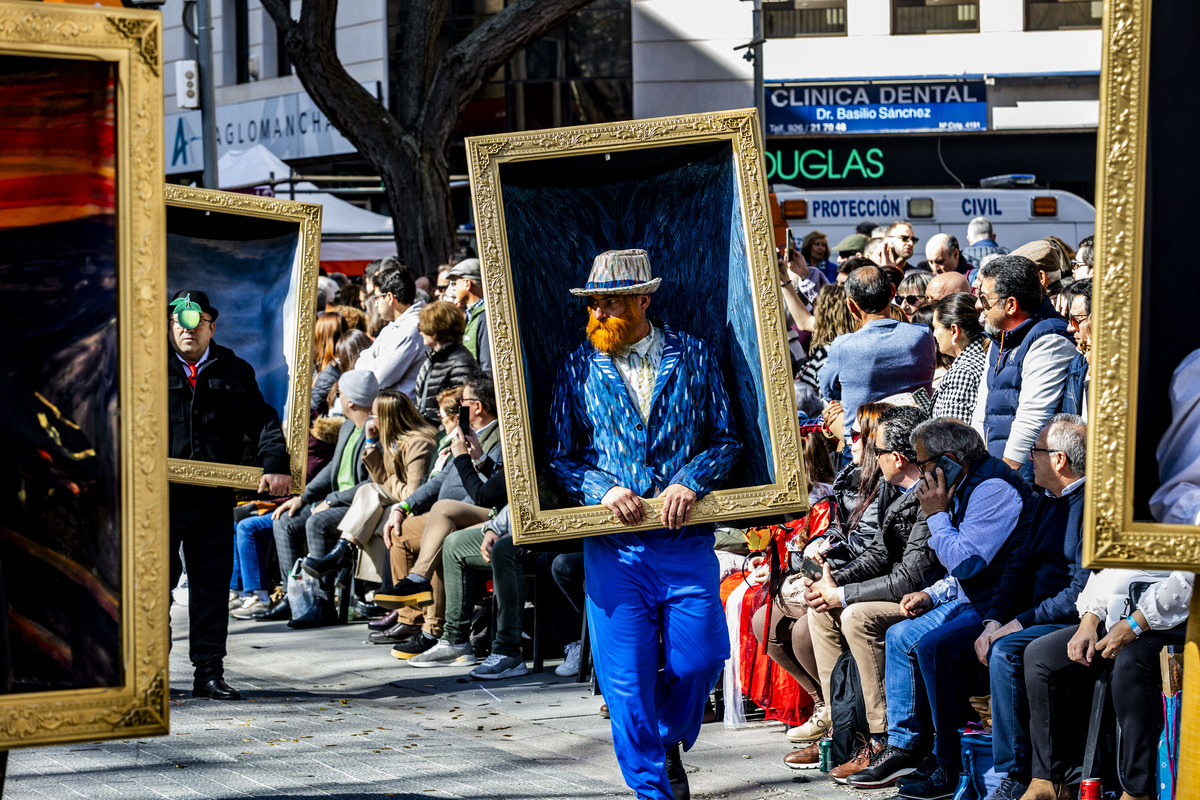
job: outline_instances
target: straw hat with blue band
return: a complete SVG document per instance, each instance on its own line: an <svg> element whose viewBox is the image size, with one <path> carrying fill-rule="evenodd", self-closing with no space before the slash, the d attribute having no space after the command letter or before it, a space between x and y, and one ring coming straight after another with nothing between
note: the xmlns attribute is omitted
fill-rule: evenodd
<svg viewBox="0 0 1200 800"><path fill-rule="evenodd" d="M641 249L608 250L595 257L586 285L582 288L572 288L570 293L581 297L601 295L640 295L654 293L661 282L661 278L652 277L650 261L647 252Z"/></svg>

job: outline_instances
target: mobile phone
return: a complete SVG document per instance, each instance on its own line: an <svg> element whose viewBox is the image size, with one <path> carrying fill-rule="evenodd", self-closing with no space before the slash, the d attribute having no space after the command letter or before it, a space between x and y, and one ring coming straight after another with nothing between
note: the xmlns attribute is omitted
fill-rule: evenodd
<svg viewBox="0 0 1200 800"><path fill-rule="evenodd" d="M471 430L470 419L470 410L469 406L460 405L458 412L458 425L459 429L464 436Z"/></svg>
<svg viewBox="0 0 1200 800"><path fill-rule="evenodd" d="M963 466L944 455L937 461L936 468L941 469L943 473L945 481L945 485L947 489L951 488L961 475Z"/></svg>
<svg viewBox="0 0 1200 800"><path fill-rule="evenodd" d="M824 574L821 565L810 557L804 557L801 564L801 571L804 576L815 582L821 580Z"/></svg>

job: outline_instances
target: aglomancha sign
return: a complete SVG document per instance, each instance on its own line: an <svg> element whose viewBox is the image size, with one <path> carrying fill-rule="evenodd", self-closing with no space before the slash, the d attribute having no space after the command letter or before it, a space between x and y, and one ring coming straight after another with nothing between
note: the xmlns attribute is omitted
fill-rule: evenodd
<svg viewBox="0 0 1200 800"><path fill-rule="evenodd" d="M807 134L978 131L987 130L986 88L984 81L944 81L921 83L821 84L768 84L766 88L767 135L803 135Z"/></svg>

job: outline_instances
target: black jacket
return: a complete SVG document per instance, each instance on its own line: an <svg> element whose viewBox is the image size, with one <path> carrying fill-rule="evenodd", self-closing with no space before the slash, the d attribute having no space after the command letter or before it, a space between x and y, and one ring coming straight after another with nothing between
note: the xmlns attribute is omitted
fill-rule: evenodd
<svg viewBox="0 0 1200 800"><path fill-rule="evenodd" d="M248 437L255 446L264 471L271 474L291 474L290 460L276 411L266 403L258 387L253 368L231 350L212 342L206 362L200 366L194 390L189 382L186 369L174 349L168 354L169 454L174 458L238 465L242 463L244 437Z"/></svg>
<svg viewBox="0 0 1200 800"><path fill-rule="evenodd" d="M929 544L930 531L915 491L911 491L892 502L884 512L880 528L864 552L845 567L832 573L837 585L844 586L847 605L854 602L883 601L898 602L907 594L930 586L944 575L945 571Z"/></svg>
<svg viewBox="0 0 1200 800"><path fill-rule="evenodd" d="M324 500L334 507L349 506L353 500L357 488L371 479L362 455L365 444L365 432L359 437L352 453L355 486L338 492L336 485L337 475L346 446L355 428L354 423L348 419L342 425L332 459L307 484L303 497L305 503L314 505Z"/></svg>
<svg viewBox="0 0 1200 800"><path fill-rule="evenodd" d="M458 343L449 343L436 350L427 350L425 361L418 372L414 395L418 411L435 426L440 425L440 415L437 400L438 394L446 389L463 385L472 373L479 371L479 366L476 360L464 346Z"/></svg>
<svg viewBox="0 0 1200 800"><path fill-rule="evenodd" d="M862 501L859 491L861 468L852 464L839 471L832 486L838 509L838 522L836 529L831 525L832 540L830 545L822 550L822 554L833 570L842 568L862 554L878 532L885 510L898 495L898 489L880 478L867 506L859 516L857 523L851 528L850 523Z"/></svg>

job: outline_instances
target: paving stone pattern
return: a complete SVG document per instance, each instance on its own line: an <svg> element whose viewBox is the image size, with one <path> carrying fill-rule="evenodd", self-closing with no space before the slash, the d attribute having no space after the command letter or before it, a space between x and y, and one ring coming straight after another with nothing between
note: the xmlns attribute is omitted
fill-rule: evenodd
<svg viewBox="0 0 1200 800"><path fill-rule="evenodd" d="M190 697L191 675L186 656L186 611L173 608L171 732L167 737L99 742L15 751L10 756L6 800L42 799L248 800L252 798L325 798L329 800L444 798L630 798L613 758L608 721L596 715L602 699L591 695L590 687L553 675L553 660L542 674L484 684L466 679L466 667L417 670L391 657L387 647L367 645L365 624L292 632L282 624L232 621L226 679L243 693L243 701L227 703ZM864 792L837 786L817 771L793 772L780 761L789 748L778 723L761 723L730 731L719 722L705 725L700 740L685 756L694 798L891 798L894 791Z"/></svg>

